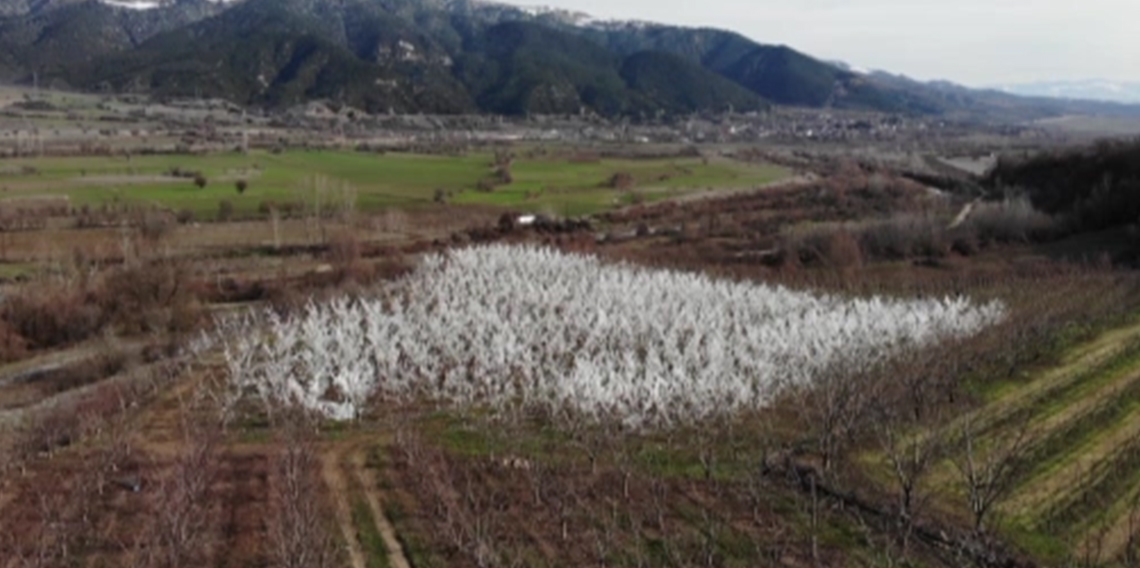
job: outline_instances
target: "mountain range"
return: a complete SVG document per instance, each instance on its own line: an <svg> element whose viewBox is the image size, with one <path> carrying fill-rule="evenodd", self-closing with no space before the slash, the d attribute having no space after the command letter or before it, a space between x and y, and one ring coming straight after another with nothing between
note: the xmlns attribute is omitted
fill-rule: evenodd
<svg viewBox="0 0 1140 568"><path fill-rule="evenodd" d="M1075 111L1137 112L1112 105L1024 99L996 91L975 91L947 84L922 83L881 73L862 73L811 57L786 46L766 45L729 31L631 22L600 21L578 12L518 7L477 0L0 0L0 82L31 83L98 92L140 92L162 97L219 97L243 104L281 108L321 98L372 112L427 113L569 114L591 112L607 116L645 117L731 110L739 112L763 111L773 104L819 108L860 109L917 114L1033 118Z"/></svg>
<svg viewBox="0 0 1140 568"><path fill-rule="evenodd" d="M1057 81L1026 83L1001 86L996 88L1017 95L1055 98L1075 100L1088 100L1112 102L1131 104L1140 104L1140 82L1122 82L1098 79L1072 81Z"/></svg>

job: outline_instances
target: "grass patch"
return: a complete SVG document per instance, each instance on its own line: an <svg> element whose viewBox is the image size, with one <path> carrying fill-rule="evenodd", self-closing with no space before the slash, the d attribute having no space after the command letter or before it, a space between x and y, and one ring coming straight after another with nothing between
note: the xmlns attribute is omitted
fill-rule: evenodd
<svg viewBox="0 0 1140 568"><path fill-rule="evenodd" d="M36 265L23 263L0 263L0 281L12 281L30 278L36 273L37 269Z"/></svg>
<svg viewBox="0 0 1140 568"><path fill-rule="evenodd" d="M432 568L443 565L418 538L412 535L410 530L405 526L410 520L410 516L399 502L390 499L384 501L384 513L396 531L396 537L408 562L415 568Z"/></svg>
<svg viewBox="0 0 1140 568"><path fill-rule="evenodd" d="M1039 442L1033 445L1022 459L1014 466L1018 476L1024 479L1024 483L1030 483L1060 469L1080 457L1081 450L1086 447L1097 435L1126 420L1140 408L1140 380L1134 380L1128 386L1095 408L1060 428L1047 433Z"/></svg>
<svg viewBox="0 0 1140 568"><path fill-rule="evenodd" d="M1091 392L1118 377L1121 370L1125 371L1140 362L1140 340L1130 339L1120 348L1105 347L1111 351L1100 357L1096 351L1069 357L1064 366L1051 372L1051 377L1038 380L1052 383L1039 388L1034 383L1022 384L1020 389L1010 389L992 400L990 405L982 408L978 415L984 419L978 424L984 435L991 436L1014 427L1036 416L1046 416L1059 411Z"/></svg>
<svg viewBox="0 0 1140 568"><path fill-rule="evenodd" d="M511 428L491 422L487 417L478 415L466 416L455 413L441 411L432 414L421 422L420 429L427 438L440 444L449 453L470 457L512 456L555 463L560 463L578 452L565 452L571 441L567 435L549 424L530 423Z"/></svg>
<svg viewBox="0 0 1140 568"><path fill-rule="evenodd" d="M363 498L357 497L352 500L352 520L368 568L389 568L388 556L389 552L382 537L376 527L375 521L368 505Z"/></svg>
<svg viewBox="0 0 1140 568"><path fill-rule="evenodd" d="M1140 439L1128 440L1125 446L1107 456L1094 465L1088 475L1088 481L1075 488L1063 499L1047 510L1037 522L1036 526L1055 532L1059 529L1067 531L1080 526L1098 512L1112 505L1117 497L1124 494L1135 480L1140 467Z"/></svg>
<svg viewBox="0 0 1140 568"><path fill-rule="evenodd" d="M630 173L637 181L636 190L648 201L712 189L756 187L789 177L790 171L780 167L686 158L639 160L608 159L584 164L556 158L516 159L512 171L514 182L490 192L476 191L477 184L492 172L493 155L482 152L459 156L433 156L395 153L382 154L335 150L297 151L278 154L256 151L249 154L229 153L202 155L31 158L12 161L12 167L31 166L39 174L3 179L6 199L50 195L68 196L73 207L125 204L152 204L175 210L191 210L198 219L215 219L221 200L231 201L236 216L257 216L262 202L314 205L321 199L326 205L348 187L358 210L373 211L394 206L431 206L438 190L451 195L454 203L488 205L569 216L590 214L610 209L627 201L630 193L605 187L608 180L617 172ZM195 186L193 180L165 176L171 169L201 173L209 181L203 189ZM234 187L238 179L248 180L249 188L240 196Z"/></svg>

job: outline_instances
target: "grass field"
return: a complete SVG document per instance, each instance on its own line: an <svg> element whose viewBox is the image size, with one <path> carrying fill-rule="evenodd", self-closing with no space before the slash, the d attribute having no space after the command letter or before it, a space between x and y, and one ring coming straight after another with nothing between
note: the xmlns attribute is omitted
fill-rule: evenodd
<svg viewBox="0 0 1140 568"><path fill-rule="evenodd" d="M0 200L48 196L66 196L74 207L121 203L151 204L177 211L192 210L199 219L215 217L221 201L230 201L237 215L256 213L263 202L313 205L352 200L360 211L374 211L385 207L431 205L439 192L456 204L484 204L568 216L591 214L639 199L650 201L697 191L752 188L784 179L790 172L780 167L751 165L716 159L682 158L643 160L603 160L586 163L556 158L519 159L513 164L513 183L488 192L477 191L477 182L491 175L492 155L477 153L454 157L331 151L296 151L279 154L256 152L246 155L234 153L199 156L132 156L22 159L0 164ZM166 175L174 168L201 173L209 180L206 188L197 188L191 179ZM630 174L636 182L633 191L605 187L616 173ZM239 196L234 184L245 179L250 187Z"/></svg>

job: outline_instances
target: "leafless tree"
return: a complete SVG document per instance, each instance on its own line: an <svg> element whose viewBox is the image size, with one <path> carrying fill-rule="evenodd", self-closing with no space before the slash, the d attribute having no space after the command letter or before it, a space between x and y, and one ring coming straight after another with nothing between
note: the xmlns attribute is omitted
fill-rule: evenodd
<svg viewBox="0 0 1140 568"><path fill-rule="evenodd" d="M70 547L73 540L75 526L67 510L71 496L71 491L63 491L42 493L37 496L37 507L38 521L34 531L28 535L24 542L15 542L15 565L21 568L37 568L65 565L71 560Z"/></svg>
<svg viewBox="0 0 1140 568"><path fill-rule="evenodd" d="M1123 561L1125 566L1129 568L1134 568L1140 565L1140 494L1133 497L1129 510L1127 524L1128 522L1128 531L1127 540L1123 554Z"/></svg>
<svg viewBox="0 0 1140 568"><path fill-rule="evenodd" d="M900 408L886 399L880 399L881 403L875 410L874 429L879 445L890 468L893 482L898 492L898 501L896 507L897 526L903 555L907 554L916 519L925 503L928 496L921 492L921 482L932 466L945 456L945 434L937 425L941 422L935 417L928 417L935 426L916 436L907 435L920 425L911 419L918 416Z"/></svg>
<svg viewBox="0 0 1140 568"><path fill-rule="evenodd" d="M954 462L965 490L968 507L973 517L974 532L985 533L986 523L997 503L1005 497L1012 488L1016 478L1016 465L1028 447L1027 424L1023 423L1016 431L1004 436L996 437L988 447L981 447L981 436L972 419L968 418L963 425L961 435L962 450Z"/></svg>
<svg viewBox="0 0 1140 568"><path fill-rule="evenodd" d="M145 539L149 566L160 566L164 568L178 568L197 565L198 557L205 538L209 488L217 473L217 449L220 432L207 424L190 426L187 430L187 448L175 461L171 469L158 483L156 488L157 496L153 520Z"/></svg>
<svg viewBox="0 0 1140 568"><path fill-rule="evenodd" d="M269 515L267 519L269 553L272 564L282 568L322 568L334 566L337 561L333 539L326 527L320 505L319 458L309 434L312 430L294 422L283 429L280 451L274 456L270 480Z"/></svg>
<svg viewBox="0 0 1140 568"><path fill-rule="evenodd" d="M826 374L806 391L802 404L808 418L823 461L823 476L830 475L835 462L852 436L861 428L878 394L878 376L873 372L858 373L854 374L837 370Z"/></svg>

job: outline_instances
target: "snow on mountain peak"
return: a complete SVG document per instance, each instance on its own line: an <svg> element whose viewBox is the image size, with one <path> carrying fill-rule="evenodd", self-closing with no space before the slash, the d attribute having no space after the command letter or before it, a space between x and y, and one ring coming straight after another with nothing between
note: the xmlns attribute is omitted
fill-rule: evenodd
<svg viewBox="0 0 1140 568"><path fill-rule="evenodd" d="M171 5L177 2L177 0L99 0L99 2L110 7L133 10L149 10L163 7ZM206 0L209 2L217 4L227 4L236 0Z"/></svg>

